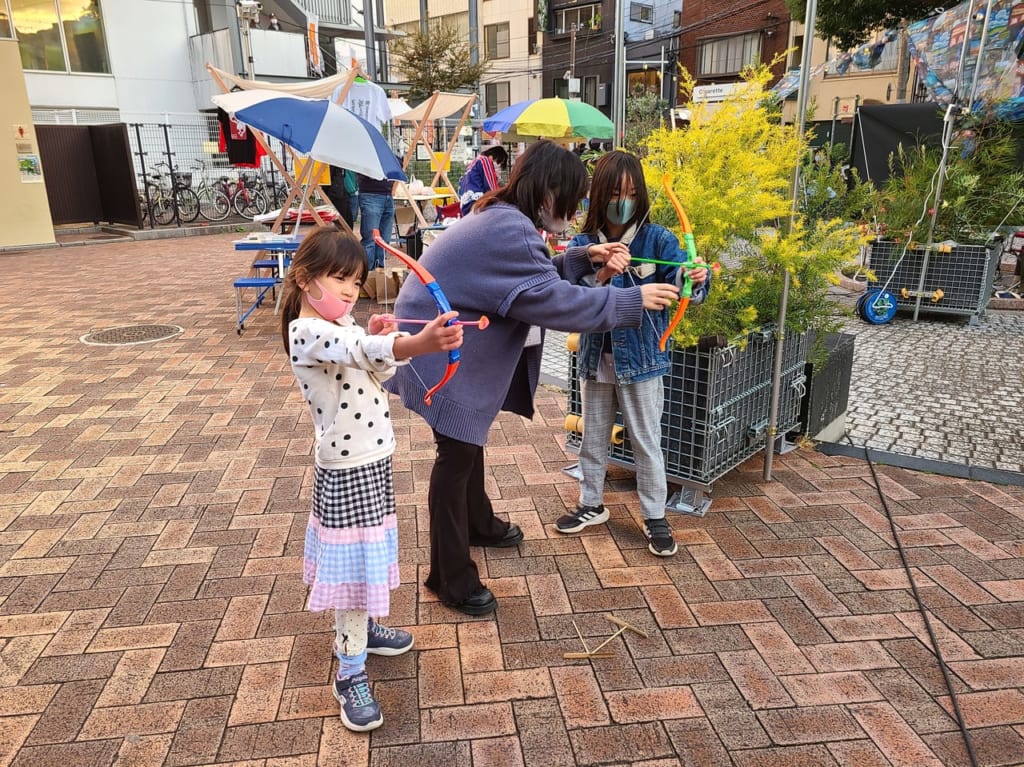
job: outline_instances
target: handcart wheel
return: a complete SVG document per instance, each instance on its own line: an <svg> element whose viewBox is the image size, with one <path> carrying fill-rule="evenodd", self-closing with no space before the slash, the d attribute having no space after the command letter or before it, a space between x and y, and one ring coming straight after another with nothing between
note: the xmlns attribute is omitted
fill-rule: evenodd
<svg viewBox="0 0 1024 767"><path fill-rule="evenodd" d="M863 320L871 324L879 325L889 323L894 317L897 310L897 304L895 296L887 290L871 289L865 295L859 303L859 314Z"/></svg>

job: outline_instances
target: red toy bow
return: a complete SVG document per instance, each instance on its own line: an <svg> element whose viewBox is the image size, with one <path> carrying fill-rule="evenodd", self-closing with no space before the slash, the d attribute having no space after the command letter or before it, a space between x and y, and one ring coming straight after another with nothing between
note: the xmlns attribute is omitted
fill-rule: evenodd
<svg viewBox="0 0 1024 767"><path fill-rule="evenodd" d="M405 253L393 247L382 239L378 230L373 230L373 236L375 242L389 253L397 258L406 265L426 287L441 314L453 311L446 296L431 273L417 261L412 259ZM427 390L424 396L424 403L429 406L432 401L432 396L450 380L458 369L460 362L460 353L458 349L453 349L448 352L448 361L445 373L439 382ZM449 326L455 323L453 319L446 322Z"/></svg>

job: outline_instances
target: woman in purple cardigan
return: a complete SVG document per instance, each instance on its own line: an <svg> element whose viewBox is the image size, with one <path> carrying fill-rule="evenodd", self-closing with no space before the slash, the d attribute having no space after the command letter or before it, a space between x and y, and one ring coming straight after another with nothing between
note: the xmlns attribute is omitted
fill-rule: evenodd
<svg viewBox="0 0 1024 767"><path fill-rule="evenodd" d="M469 546L514 546L524 538L518 527L496 517L485 489L484 447L490 427L501 409L532 418L533 399L539 376L542 345L525 346L531 326L566 331L595 332L640 325L643 309L662 310L679 295L676 286L658 283L626 288L589 288L576 283L605 265L592 262L583 248L573 258L551 257L538 228L555 234L565 231L586 191L587 175L577 155L549 141L540 141L530 146L514 167L509 184L482 197L470 214L442 233L420 259L465 321L484 315L491 321L486 332L465 334L459 370L433 397L430 406L423 401L426 388L441 379L446 369L446 355L425 355L402 367L385 385L432 427L437 449L428 496L430 523L430 571L425 583L444 603L469 615L487 614L498 606L495 597L481 582ZM428 319L437 315L437 308L427 289L413 277L405 281L393 310L398 317ZM628 260L607 265L620 271L628 265Z"/></svg>

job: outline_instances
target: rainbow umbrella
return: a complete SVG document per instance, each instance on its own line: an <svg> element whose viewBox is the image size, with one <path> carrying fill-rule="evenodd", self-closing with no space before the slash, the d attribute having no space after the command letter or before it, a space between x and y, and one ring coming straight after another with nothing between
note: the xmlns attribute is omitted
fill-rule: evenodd
<svg viewBox="0 0 1024 767"><path fill-rule="evenodd" d="M611 120L598 110L585 102L554 98L543 98L523 101L512 105L485 119L482 128L488 132L514 133L523 136L554 138L567 138L571 137L609 139L614 138L614 126Z"/></svg>

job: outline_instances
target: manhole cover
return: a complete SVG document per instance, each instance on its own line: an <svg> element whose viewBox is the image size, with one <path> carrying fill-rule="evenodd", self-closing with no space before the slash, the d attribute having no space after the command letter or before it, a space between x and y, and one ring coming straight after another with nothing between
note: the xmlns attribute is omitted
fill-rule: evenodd
<svg viewBox="0 0 1024 767"><path fill-rule="evenodd" d="M158 341L175 336L183 332L183 328L175 325L131 325L111 328L93 332L82 336L80 340L84 343L92 345L131 345Z"/></svg>

